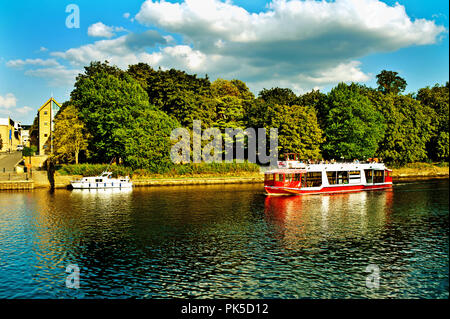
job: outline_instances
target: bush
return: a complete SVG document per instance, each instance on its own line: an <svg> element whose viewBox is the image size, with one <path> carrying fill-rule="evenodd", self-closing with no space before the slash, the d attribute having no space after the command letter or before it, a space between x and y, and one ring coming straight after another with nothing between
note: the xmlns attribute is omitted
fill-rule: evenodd
<svg viewBox="0 0 450 319"><path fill-rule="evenodd" d="M70 164L66 165L62 165L57 171L62 175L73 175L94 176L98 175L108 169L109 164ZM130 168L118 165L112 165L109 167L109 171L112 172L114 177L121 176L132 175L132 169Z"/></svg>
<svg viewBox="0 0 450 319"><path fill-rule="evenodd" d="M23 156L33 156L36 152L37 151L37 147L33 145L30 147L24 147L24 148L22 152Z"/></svg>
<svg viewBox="0 0 450 319"><path fill-rule="evenodd" d="M259 172L259 166L256 164L247 162L241 163L232 162L234 163L195 163L181 164L177 165L173 164L161 171L156 173L171 176L190 176L198 174L222 174L248 172ZM108 164L67 164L56 168L60 175L73 175L94 176L100 174L108 168ZM119 165L111 165L109 169L113 174L113 176L123 176L127 175L132 176L151 176L156 174L153 170L145 169L139 169L133 170L132 168Z"/></svg>

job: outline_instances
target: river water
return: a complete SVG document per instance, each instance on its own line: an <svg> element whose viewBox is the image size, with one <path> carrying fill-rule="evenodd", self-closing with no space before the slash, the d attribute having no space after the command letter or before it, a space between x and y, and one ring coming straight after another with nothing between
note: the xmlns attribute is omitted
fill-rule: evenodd
<svg viewBox="0 0 450 319"><path fill-rule="evenodd" d="M0 298L449 298L449 188L448 179L396 184L392 190L333 195L315 195L300 197L265 197L261 185L228 185L138 188L124 193L101 191L37 190L25 192L0 192ZM71 264L79 267L80 289L66 288L66 267Z"/></svg>

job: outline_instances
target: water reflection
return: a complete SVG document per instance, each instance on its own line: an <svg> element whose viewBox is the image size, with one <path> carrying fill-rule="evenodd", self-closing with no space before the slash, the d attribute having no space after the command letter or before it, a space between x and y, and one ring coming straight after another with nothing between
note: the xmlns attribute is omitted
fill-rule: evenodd
<svg viewBox="0 0 450 319"><path fill-rule="evenodd" d="M278 237L287 245L293 247L306 244L310 246L316 245L319 240L340 240L344 238L365 236L368 232L379 231L383 228L392 209L393 197L392 189L378 192L365 192L331 195L294 196L278 197L268 196L265 200L265 207L264 212L266 221L275 228Z"/></svg>
<svg viewBox="0 0 450 319"><path fill-rule="evenodd" d="M0 193L0 298L127 297L160 298L186 297L209 298L255 298L430 297L448 297L448 228L448 181L401 185L391 190L333 195L286 197L265 197L260 185L226 185L138 188L128 192L110 192L103 190L56 191L52 193L42 190L18 193ZM376 291L366 290L364 269L370 262L379 265L383 273L382 287ZM78 264L82 272L81 288L75 291L65 288L65 267L72 262Z"/></svg>

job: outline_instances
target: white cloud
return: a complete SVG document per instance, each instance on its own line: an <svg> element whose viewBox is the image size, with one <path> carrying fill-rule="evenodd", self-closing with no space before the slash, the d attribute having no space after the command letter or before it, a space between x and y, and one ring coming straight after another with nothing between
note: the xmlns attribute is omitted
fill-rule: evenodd
<svg viewBox="0 0 450 319"><path fill-rule="evenodd" d="M21 68L27 65L49 66L57 66L60 64L54 59L29 59L21 60L23 59L19 59L15 60L10 60L5 64L9 67L14 68Z"/></svg>
<svg viewBox="0 0 450 319"><path fill-rule="evenodd" d="M0 108L4 108L8 109L8 108L16 106L17 100L17 99L13 93L8 93L4 96L0 95Z"/></svg>
<svg viewBox="0 0 450 319"><path fill-rule="evenodd" d="M24 74L33 77L44 78L48 81L50 85L60 87L72 86L74 84L76 76L80 73L82 73L82 69L68 69L63 66L56 66L58 67L42 68L27 70Z"/></svg>
<svg viewBox="0 0 450 319"><path fill-rule="evenodd" d="M92 37L99 37L110 38L116 35L114 32L119 32L126 31L126 29L122 27L118 27L108 26L102 23L102 22L98 22L94 24L93 24L88 27L88 35Z"/></svg>
<svg viewBox="0 0 450 319"><path fill-rule="evenodd" d="M123 16L126 20L127 19L130 17L130 13L127 12L123 14Z"/></svg>
<svg viewBox="0 0 450 319"><path fill-rule="evenodd" d="M369 75L363 72L357 59L372 53L394 51L408 46L434 44L446 28L424 19L411 20L406 13L404 7L398 4L391 6L376 0L337 0L333 2L317 1L275 0L267 6L267 10L259 13L251 13L229 1L224 2L217 0L186 0L181 3L146 0L136 16L137 21L148 26L156 26L170 32L181 34L192 47L191 52L184 45L182 49L176 46L172 49L165 48L153 55L153 59L167 67L179 65L181 60L185 61L184 69L191 71L205 71L210 75L237 77L247 81L250 87L259 88L262 83L272 86L280 86L281 81L289 87L310 87L323 86L341 81L368 81ZM183 59L181 51L186 55ZM211 60L216 61L213 66Z"/></svg>
<svg viewBox="0 0 450 319"><path fill-rule="evenodd" d="M41 46L39 50L39 52L45 52L49 50L45 47Z"/></svg>
<svg viewBox="0 0 450 319"><path fill-rule="evenodd" d="M130 64L134 64L140 62L148 56L145 50L147 48L155 46L157 44L166 44L168 41L157 32L152 30L147 31L139 34L131 33L114 39L106 40L100 40L93 43L76 48L70 49L64 52L51 52L52 56L68 60L72 65L81 66L87 65L92 61L102 61L107 60L125 69Z"/></svg>
<svg viewBox="0 0 450 319"><path fill-rule="evenodd" d="M34 109L28 106L24 106L20 108L17 108L14 110L20 114L24 114L22 115L29 113L34 110Z"/></svg>
<svg viewBox="0 0 450 319"><path fill-rule="evenodd" d="M390 6L378 0L337 0L330 2L325 1L275 0L260 13L251 13L229 1L209 0L186 0L180 3L146 0L136 16L137 21L152 28L156 27L166 32L164 36L153 30L141 33L130 33L114 38L115 32L127 31L119 27L108 26L99 22L88 27L88 35L109 38L63 51L49 53L55 59L41 60L14 60L7 63L12 67L20 67L26 64L33 64L47 67L25 71L29 76L48 77L54 84L56 80L72 85L76 74L92 61L108 61L122 68L127 68L129 64L145 62L156 68L176 68L203 75L207 73L212 80L217 77L242 79L255 92L265 87L289 87L300 93L313 88L321 88L341 82L363 82L369 80L372 75L365 73L359 59L373 53L388 52L416 45L428 45L437 42L446 32L446 28L426 19L410 19L402 5L397 4ZM73 69L59 65L55 58L70 63ZM176 41L173 35L181 35L182 43ZM124 17L128 19L131 15L125 12Z"/></svg>

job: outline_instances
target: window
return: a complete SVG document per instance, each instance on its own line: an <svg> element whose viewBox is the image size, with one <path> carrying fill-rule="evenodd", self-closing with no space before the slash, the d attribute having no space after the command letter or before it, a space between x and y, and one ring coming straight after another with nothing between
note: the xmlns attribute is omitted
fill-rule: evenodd
<svg viewBox="0 0 450 319"><path fill-rule="evenodd" d="M366 183L373 183L373 170L369 169L365 169L367 170L363 170L365 171Z"/></svg>
<svg viewBox="0 0 450 319"><path fill-rule="evenodd" d="M47 115L47 111L44 111L44 115Z"/></svg>
<svg viewBox="0 0 450 319"><path fill-rule="evenodd" d="M300 181L300 178L301 174L298 173L294 175L294 181L298 181L296 182Z"/></svg>
<svg viewBox="0 0 450 319"><path fill-rule="evenodd" d="M44 126L47 126L49 124L46 122L44 122Z"/></svg>
<svg viewBox="0 0 450 319"><path fill-rule="evenodd" d="M306 187L318 187L322 185L322 172L308 172L306 175Z"/></svg>
<svg viewBox="0 0 450 319"><path fill-rule="evenodd" d="M274 177L274 174L265 174L265 181L273 181Z"/></svg>
<svg viewBox="0 0 450 319"><path fill-rule="evenodd" d="M44 134L44 137L48 137L48 134Z"/></svg>
<svg viewBox="0 0 450 319"><path fill-rule="evenodd" d="M293 180L293 174L286 174L285 177L285 182L292 182Z"/></svg>
<svg viewBox="0 0 450 319"><path fill-rule="evenodd" d="M95 179L96 182L100 182L101 184L102 180L103 179Z"/></svg>
<svg viewBox="0 0 450 319"><path fill-rule="evenodd" d="M337 173L337 184L348 184L349 182L349 176L348 171L340 171L338 172Z"/></svg>
<svg viewBox="0 0 450 319"><path fill-rule="evenodd" d="M279 182L283 182L284 180L284 174L278 174L278 180Z"/></svg>
<svg viewBox="0 0 450 319"><path fill-rule="evenodd" d="M384 170L374 170L373 173L373 183L384 183Z"/></svg>
<svg viewBox="0 0 450 319"><path fill-rule="evenodd" d="M350 171L349 174L349 183L352 184L356 184L361 182L361 180L360 171Z"/></svg>
<svg viewBox="0 0 450 319"><path fill-rule="evenodd" d="M337 184L337 172L335 171L329 171L328 173L327 171L327 176L329 184L332 185Z"/></svg>

